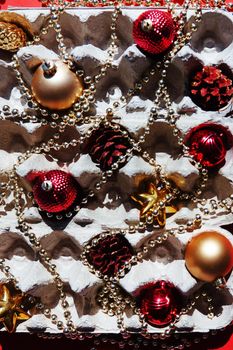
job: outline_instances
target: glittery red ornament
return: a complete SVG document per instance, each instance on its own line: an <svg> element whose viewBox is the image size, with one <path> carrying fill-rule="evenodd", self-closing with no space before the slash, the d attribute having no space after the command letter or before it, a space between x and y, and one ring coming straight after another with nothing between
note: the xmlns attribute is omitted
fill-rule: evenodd
<svg viewBox="0 0 233 350"><path fill-rule="evenodd" d="M189 153L193 156L196 161L200 162L203 166L211 168L218 168L222 167L225 163L225 158L227 150L231 148L233 144L233 139L232 135L228 129L223 126L219 124L209 123L203 123L196 127L190 130L190 131L184 140L184 142L189 148Z"/></svg>
<svg viewBox="0 0 233 350"><path fill-rule="evenodd" d="M160 54L167 50L172 44L174 40L175 36L175 26L171 15L167 12L159 10L150 10L143 13L134 21L133 26L133 37L135 42L139 48L150 54L154 54L155 55Z"/></svg>
<svg viewBox="0 0 233 350"><path fill-rule="evenodd" d="M27 179L32 182L32 187L34 198L38 205L41 209L50 213L56 213L61 212L70 208L77 198L80 193L80 190L78 185L74 178L69 174L63 171L59 170L52 170L52 171L36 173L32 173L28 175Z"/></svg>
<svg viewBox="0 0 233 350"><path fill-rule="evenodd" d="M118 272L124 265L128 261L129 261L133 254L133 250L131 246L127 240L121 235L112 235L99 240L98 244L91 248L90 249L87 255L87 260L95 269L99 271L104 275L112 276L118 273Z"/></svg>
<svg viewBox="0 0 233 350"><path fill-rule="evenodd" d="M105 171L111 169L112 165L117 161L118 161L121 156L125 156L128 149L130 148L129 135L125 129L121 128L116 129L112 126L106 127L101 125L99 129L94 132L91 137L89 143L89 153L93 161L98 164L101 170ZM119 168L125 165L127 160L125 157L125 161L118 164Z"/></svg>
<svg viewBox="0 0 233 350"><path fill-rule="evenodd" d="M218 110L223 107L227 105L232 98L233 94L233 84L230 75L233 75L229 72L224 74L222 70L218 67L210 66L204 66L192 75L190 82L190 96L194 102L204 110Z"/></svg>
<svg viewBox="0 0 233 350"><path fill-rule="evenodd" d="M168 325L175 320L176 315L180 313L182 306L182 297L181 293L172 283L161 280L147 286L143 288L140 293L139 300L141 313L145 316L146 321L153 327L164 327Z"/></svg>

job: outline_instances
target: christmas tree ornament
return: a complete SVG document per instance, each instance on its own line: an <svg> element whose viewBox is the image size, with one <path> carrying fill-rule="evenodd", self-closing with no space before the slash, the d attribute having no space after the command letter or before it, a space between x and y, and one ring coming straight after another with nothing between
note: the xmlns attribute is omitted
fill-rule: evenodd
<svg viewBox="0 0 233 350"><path fill-rule="evenodd" d="M184 142L189 148L189 154L197 161L201 163L204 167L220 169L225 163L226 152L232 147L233 143L233 139L232 135L228 129L223 126L219 124L209 123L203 123L196 127L191 129L185 138Z"/></svg>
<svg viewBox="0 0 233 350"><path fill-rule="evenodd" d="M140 15L133 23L133 35L134 41L138 46L141 49L147 53L151 54L156 55L160 54L167 50L172 44L174 40L175 36L175 26L171 14L167 12L159 10L148 10Z"/></svg>
<svg viewBox="0 0 233 350"><path fill-rule="evenodd" d="M125 263L129 261L133 255L133 250L131 246L127 240L123 235L118 234L116 235L108 235L107 237L99 239L97 244L94 245L89 248L86 257L89 264L94 267L94 269L100 272L104 275L112 276L116 275L125 264ZM93 239L96 240L96 237Z"/></svg>
<svg viewBox="0 0 233 350"><path fill-rule="evenodd" d="M23 16L20 15L13 12L0 12L0 49L14 52L21 48L25 46L28 38L32 38L33 32L30 22Z"/></svg>
<svg viewBox="0 0 233 350"><path fill-rule="evenodd" d="M81 80L69 69L68 65L59 60L49 60L45 61L38 67L33 75L31 86L32 93L35 99L44 107L54 110L62 110L70 108L78 99L82 95L83 89L83 85Z"/></svg>
<svg viewBox="0 0 233 350"><path fill-rule="evenodd" d="M232 98L233 94L233 87L232 78L223 73L222 69L214 66L204 66L196 72L193 75L190 80L190 96L194 102L204 110L208 110L213 111L218 110L227 105Z"/></svg>
<svg viewBox="0 0 233 350"><path fill-rule="evenodd" d="M0 324L1 322L9 333L10 333L14 332L16 328L17 322L24 321L28 320L31 316L23 309L22 304L23 300L25 296L23 293L12 293L9 289L6 284L0 284Z"/></svg>
<svg viewBox="0 0 233 350"><path fill-rule="evenodd" d="M193 276L199 280L207 282L212 282L221 277L225 276L232 270L233 266L233 247L230 241L226 237L219 233L215 231L205 231L192 238L190 242L187 245L185 251L185 263L188 270Z"/></svg>
<svg viewBox="0 0 233 350"><path fill-rule="evenodd" d="M146 321L153 327L164 327L175 321L176 317L180 313L182 306L182 297L181 293L172 283L162 280L148 285L143 288L140 293L138 298L141 312L145 317Z"/></svg>
<svg viewBox="0 0 233 350"><path fill-rule="evenodd" d="M127 160L126 156L127 150L131 148L130 139L128 132L122 128L114 128L114 126L107 126L101 125L99 129L95 131L90 138L88 145L89 145L89 153L93 162L97 163L102 171L110 170L115 162L118 162L118 169L124 166ZM125 157L122 161L121 157Z"/></svg>
<svg viewBox="0 0 233 350"><path fill-rule="evenodd" d="M173 206L167 204L172 198L171 190L169 186L161 183L156 186L154 183L149 183L147 192L137 194L130 196L134 201L139 204L141 208L140 213L140 219L144 220L151 225L152 223L157 224L161 227L164 227L166 223L166 218L167 214L173 214L176 212L176 208Z"/></svg>
<svg viewBox="0 0 233 350"><path fill-rule="evenodd" d="M26 177L32 183L32 187L34 198L39 207L43 210L49 213L58 213L69 209L73 205L76 200L80 199L81 194L81 190L78 184L73 177L69 174L63 171L59 170L52 170L47 172L31 173Z"/></svg>
<svg viewBox="0 0 233 350"><path fill-rule="evenodd" d="M13 24L4 22L0 22L0 49L13 52L26 45L26 35L24 31L20 28Z"/></svg>

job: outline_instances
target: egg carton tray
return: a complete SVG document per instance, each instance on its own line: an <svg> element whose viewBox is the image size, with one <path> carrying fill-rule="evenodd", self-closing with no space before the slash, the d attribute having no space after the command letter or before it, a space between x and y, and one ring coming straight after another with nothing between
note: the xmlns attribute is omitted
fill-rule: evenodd
<svg viewBox="0 0 233 350"><path fill-rule="evenodd" d="M132 205L129 195L136 192L139 179L152 177L155 169L136 154L110 179L88 204L66 223L61 221L54 225L44 219L36 206L29 206L25 214L26 221L32 226L33 231L50 254L67 288L72 317L79 330L100 333L119 333L116 317L110 317L102 311L96 300L97 292L103 283L82 264L80 257L84 245L95 236L107 229L116 228L121 229L139 220L139 210ZM181 116L177 125L185 135L192 127L210 121L227 126L233 135L232 104L219 111L204 111L191 100L186 91L187 80L192 70L199 65L225 65L233 72L233 15L223 10L203 10L203 18L190 42L177 53L169 67L166 82L171 96L172 106ZM17 228L17 221L13 206L9 205L1 208L0 229L0 257L5 258L19 284L21 290L37 296L63 320L63 313L52 277L38 260L35 252ZM154 61L141 52L133 42L132 33L132 23L146 8L123 8L117 23L117 31L119 51L113 62L115 69L109 69L105 77L97 86L95 109L96 114L102 115L140 79ZM107 59L107 51L110 39L111 8L80 8L66 10L61 17L62 32L72 57L84 70L86 75L93 76ZM163 279L172 282L187 297L202 288L203 282L196 281L185 268L184 255L185 244L200 231L193 232L170 238L163 244L151 249L143 261L132 268L120 281L120 285L132 296L138 289L149 282ZM143 147L163 168L165 172L182 190L191 191L198 179L198 171L187 158L180 156L180 150L169 126L164 119L154 123ZM5 180L4 172L12 168L19 155L53 136L54 130L40 123L25 122L10 115L0 121L0 179ZM17 171L22 180L32 171L44 171L59 169L70 172L84 190L92 188L100 176L100 170L87 154L79 154L73 149L52 152L58 161L40 154L34 155L20 165ZM177 325L178 331L201 332L224 327L233 320L233 274L227 280L227 288L216 292L214 305L216 316L211 320L207 317L205 305L200 302L192 313L182 316ZM149 116L158 79L155 75L138 96L132 97L128 103L115 110L112 121L121 124L136 139L143 134ZM19 90L9 54L5 54L0 59L0 109L7 104L13 109L24 110L26 106ZM29 87L32 77L26 62L32 57L43 59L59 59L54 32L49 31L38 45L27 46L18 51L21 71ZM233 166L232 150L228 150L225 164L209 181L202 197L209 199L222 199L232 194ZM204 218L201 231L217 229L233 243L232 235L222 227L233 223L233 214L217 210L208 220ZM38 314L18 325L17 332L40 331L55 333L60 332L45 316ZM166 221L166 228L176 227L194 218L199 209L192 203L182 207ZM41 9L12 9L30 20L35 31L39 31L47 23L49 10ZM155 237L161 230L130 234L125 237L136 251L151 238ZM72 139L77 139L87 131L88 125L67 128L60 138L62 142ZM140 323L137 315L125 315L125 327L140 331ZM193 18L193 10L188 10L188 24ZM149 332L160 332L164 329L149 327ZM5 281L5 276L0 272L0 280Z"/></svg>

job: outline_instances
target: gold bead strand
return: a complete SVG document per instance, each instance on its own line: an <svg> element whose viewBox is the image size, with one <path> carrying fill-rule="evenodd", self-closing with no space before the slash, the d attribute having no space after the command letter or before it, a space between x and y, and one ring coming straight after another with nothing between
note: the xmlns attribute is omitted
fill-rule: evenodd
<svg viewBox="0 0 233 350"><path fill-rule="evenodd" d="M39 254L40 260L45 267L52 276L59 292L60 292L60 296L61 304L64 310L64 316L69 306L69 305L66 299L66 295L64 292L64 285L60 276L56 270L56 264L51 263L51 259L45 249L41 245L40 241L36 237L34 233L30 232L31 228L25 221L24 214L24 210L21 203L20 199L22 198L24 192L22 188L18 186L18 179L16 174L13 179L14 187L14 196L15 208L20 230L29 241L33 247L35 247ZM69 330L72 331L74 330L74 326L70 316L66 318L67 325Z"/></svg>
<svg viewBox="0 0 233 350"><path fill-rule="evenodd" d="M21 289L18 287L18 283L19 283L17 279L13 275L10 270L10 266L6 265L6 260L4 258L0 258L0 269L6 277L7 279L7 283L8 283L12 282L15 288L18 290Z"/></svg>

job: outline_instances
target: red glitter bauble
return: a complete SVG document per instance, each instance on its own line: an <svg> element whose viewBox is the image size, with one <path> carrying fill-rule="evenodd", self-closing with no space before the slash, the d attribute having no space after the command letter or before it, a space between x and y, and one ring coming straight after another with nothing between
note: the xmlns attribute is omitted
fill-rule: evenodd
<svg viewBox="0 0 233 350"><path fill-rule="evenodd" d="M164 327L168 325L172 322L174 322L176 316L180 313L182 306L182 297L181 293L172 283L168 282L161 280L163 281L158 281L143 288L140 294L140 308L141 312L145 317L146 321L153 327Z"/></svg>
<svg viewBox="0 0 233 350"><path fill-rule="evenodd" d="M204 166L210 168L218 168L222 167L225 163L225 158L227 150L231 148L232 144L232 136L230 132L226 128L221 125L212 123L204 123L190 130L190 131L184 141L189 148L189 153L193 156L195 160L199 162Z"/></svg>
<svg viewBox="0 0 233 350"><path fill-rule="evenodd" d="M113 276L118 273L119 270L124 266L126 262L130 260L133 254L133 250L131 246L127 240L121 235L112 235L99 240L98 244L97 244L89 250L87 257L88 262L97 270L101 272L104 275Z"/></svg>
<svg viewBox="0 0 233 350"><path fill-rule="evenodd" d="M74 203L78 196L80 191L77 183L73 177L69 174L63 171L59 170L53 170L48 172L40 173L32 173L27 177L29 181L32 181L32 188L35 200L38 205L41 209L50 213L56 213L64 211L68 209Z"/></svg>
<svg viewBox="0 0 233 350"><path fill-rule="evenodd" d="M146 52L154 55L161 54L169 48L173 42L175 37L175 26L171 15L167 12L159 10L150 10L143 13L134 21L133 26L133 36L134 40L138 47Z"/></svg>

